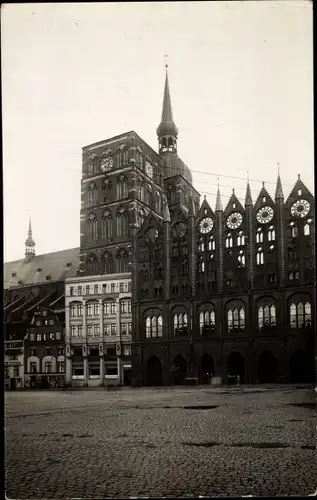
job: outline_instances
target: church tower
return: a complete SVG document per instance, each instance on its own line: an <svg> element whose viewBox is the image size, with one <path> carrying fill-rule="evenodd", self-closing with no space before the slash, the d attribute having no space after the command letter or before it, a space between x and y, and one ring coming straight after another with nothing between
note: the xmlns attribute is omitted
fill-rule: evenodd
<svg viewBox="0 0 317 500"><path fill-rule="evenodd" d="M164 94L163 101L162 114L161 121L157 129L157 133L159 145L159 154L164 157L165 154L168 153L177 154L177 144L178 130L173 119L173 116L171 102L169 86L168 72L167 71L168 66L166 64L166 72Z"/></svg>
<svg viewBox="0 0 317 500"><path fill-rule="evenodd" d="M25 261L28 262L35 256L35 242L32 236L32 229L31 222L31 218L29 218L29 222L28 237L25 242Z"/></svg>

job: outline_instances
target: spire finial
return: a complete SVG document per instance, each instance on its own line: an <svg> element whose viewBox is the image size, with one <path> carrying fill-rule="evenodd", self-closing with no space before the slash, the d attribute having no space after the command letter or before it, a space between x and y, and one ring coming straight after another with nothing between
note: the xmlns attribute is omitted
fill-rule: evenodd
<svg viewBox="0 0 317 500"><path fill-rule="evenodd" d="M247 182L249 182L249 170L247 170Z"/></svg>
<svg viewBox="0 0 317 500"><path fill-rule="evenodd" d="M232 192L232 194L235 194L235 189L233 187Z"/></svg>
<svg viewBox="0 0 317 500"><path fill-rule="evenodd" d="M266 182L262 181L262 187L265 188L265 183Z"/></svg>
<svg viewBox="0 0 317 500"><path fill-rule="evenodd" d="M300 174L298 174L298 180L300 180Z"/></svg>
<svg viewBox="0 0 317 500"><path fill-rule="evenodd" d="M206 194L204 194L204 200L206 200Z"/></svg>

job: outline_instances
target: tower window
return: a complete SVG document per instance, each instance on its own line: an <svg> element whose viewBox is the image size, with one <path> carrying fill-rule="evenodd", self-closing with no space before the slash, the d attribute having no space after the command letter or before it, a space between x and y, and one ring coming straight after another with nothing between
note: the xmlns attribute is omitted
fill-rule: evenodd
<svg viewBox="0 0 317 500"><path fill-rule="evenodd" d="M232 248L233 246L233 239L231 233L228 233L226 237L225 243L225 247L228 248Z"/></svg>
<svg viewBox="0 0 317 500"><path fill-rule="evenodd" d="M298 196L301 196L302 194L302 190L300 189L298 189Z"/></svg>
<svg viewBox="0 0 317 500"><path fill-rule="evenodd" d="M264 263L264 255L262 247L259 247L256 254L256 261L257 265L263 265Z"/></svg>

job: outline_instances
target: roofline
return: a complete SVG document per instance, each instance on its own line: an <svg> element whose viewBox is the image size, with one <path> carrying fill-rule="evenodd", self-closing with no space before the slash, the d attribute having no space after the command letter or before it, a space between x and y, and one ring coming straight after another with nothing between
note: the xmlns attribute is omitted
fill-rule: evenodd
<svg viewBox="0 0 317 500"><path fill-rule="evenodd" d="M174 177L181 177L195 192L197 194L200 196L202 195L194 188L193 184L190 183L183 175L178 173L179 174L174 174L170 176L163 177L163 180L168 179L170 179Z"/></svg>
<svg viewBox="0 0 317 500"><path fill-rule="evenodd" d="M29 284L23 284L6 288L3 289L12 291L16 290L20 290L24 288L41 286L50 284L59 283L65 283L65 280L47 280L49 281L40 282Z"/></svg>
<svg viewBox="0 0 317 500"><path fill-rule="evenodd" d="M51 252L44 253L42 254L34 255L32 259L33 261L33 258L43 257L49 255L63 252L67 252L73 250L80 250L80 247L71 247L73 248L64 249ZM8 264L11 264L23 261L26 259L24 258L20 258L22 259L17 259L13 261L8 261L4 263L4 266Z"/></svg>

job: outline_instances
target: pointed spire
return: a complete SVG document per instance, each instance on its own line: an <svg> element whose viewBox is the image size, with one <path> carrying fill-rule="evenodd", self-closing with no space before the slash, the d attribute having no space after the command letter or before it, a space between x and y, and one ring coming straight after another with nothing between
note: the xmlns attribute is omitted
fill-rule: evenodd
<svg viewBox="0 0 317 500"><path fill-rule="evenodd" d="M279 171L278 170L277 185L276 183L275 199L284 199L284 197L283 193L281 180Z"/></svg>
<svg viewBox="0 0 317 500"><path fill-rule="evenodd" d="M245 205L248 206L249 206L253 204L252 199L250 185L248 180L247 184L245 200Z"/></svg>
<svg viewBox="0 0 317 500"><path fill-rule="evenodd" d="M25 256L34 256L35 254L35 241L33 240L32 233L31 216L29 216L29 217L28 238L26 239L25 244Z"/></svg>
<svg viewBox="0 0 317 500"><path fill-rule="evenodd" d="M215 210L216 212L221 211L223 211L222 203L221 198L219 185L219 181L218 183L218 187L217 191L216 204Z"/></svg>
<svg viewBox="0 0 317 500"><path fill-rule="evenodd" d="M168 204L166 199L164 206L163 219L164 222L171 222L170 214Z"/></svg>
<svg viewBox="0 0 317 500"><path fill-rule="evenodd" d="M171 146L169 144L171 138L173 142L173 150L177 151L176 150L176 141L178 133L178 130L173 119L172 107L171 102L169 86L169 82L167 68L168 67L166 64L166 72L164 94L162 111L161 122L157 129L157 135L160 140L160 148L161 150L164 146L169 149ZM163 142L163 136L170 136L165 138L164 144Z"/></svg>

